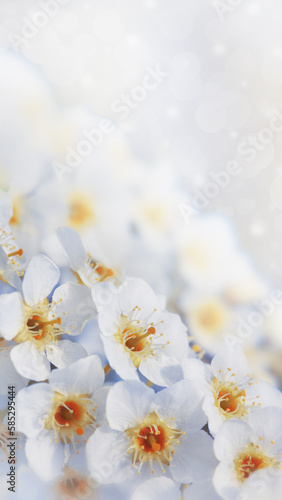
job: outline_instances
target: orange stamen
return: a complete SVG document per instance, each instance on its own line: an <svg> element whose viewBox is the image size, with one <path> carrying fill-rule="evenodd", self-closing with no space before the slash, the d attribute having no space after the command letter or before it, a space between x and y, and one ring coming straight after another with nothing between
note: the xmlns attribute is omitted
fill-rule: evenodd
<svg viewBox="0 0 282 500"><path fill-rule="evenodd" d="M8 255L9 258L13 256L22 256L23 254L23 250L21 249L18 250L10 253Z"/></svg>
<svg viewBox="0 0 282 500"><path fill-rule="evenodd" d="M84 434L84 432L83 428L79 427L76 429L76 433L80 436Z"/></svg>

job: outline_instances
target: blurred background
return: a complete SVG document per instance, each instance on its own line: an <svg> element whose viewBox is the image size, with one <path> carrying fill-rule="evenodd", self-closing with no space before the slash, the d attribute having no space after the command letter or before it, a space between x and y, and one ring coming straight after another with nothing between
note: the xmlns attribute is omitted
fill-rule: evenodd
<svg viewBox="0 0 282 500"><path fill-rule="evenodd" d="M282 5L274 0L144 0L138 3L127 0L0 0L0 188L12 195L14 211L10 224L27 258L42 250L63 268L64 261L58 249L54 231L59 226L69 225L79 232L88 252L128 274L143 277L158 293L166 295L169 308L181 314L187 323L197 349L208 357L213 355L223 341L240 342L244 347L255 374L276 384L281 380L282 316L282 235L282 39L281 35Z"/></svg>

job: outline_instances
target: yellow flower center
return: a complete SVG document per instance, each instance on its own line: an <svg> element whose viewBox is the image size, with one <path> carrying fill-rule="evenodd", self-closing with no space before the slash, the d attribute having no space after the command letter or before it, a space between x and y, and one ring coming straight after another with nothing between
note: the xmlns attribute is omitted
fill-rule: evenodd
<svg viewBox="0 0 282 500"><path fill-rule="evenodd" d="M155 348L165 348L165 343L160 340L160 344L153 347L152 344L153 337L158 335L159 340L165 334L161 333L157 333L156 327L157 325L153 322L142 326L140 319L134 318L141 310L137 305L129 315L121 315L118 329L114 336L115 340L122 344L124 348L130 355L132 362L137 369L142 359L147 356L155 356ZM159 322L163 324L163 321Z"/></svg>
<svg viewBox="0 0 282 500"><path fill-rule="evenodd" d="M209 333L217 334L225 323L227 319L227 312L220 302L213 300L211 300L194 309L196 310L192 312L192 318L201 328Z"/></svg>
<svg viewBox="0 0 282 500"><path fill-rule="evenodd" d="M94 260L89 252L84 266L81 270L82 278L77 272L73 270L73 272L79 284L84 284L82 277L84 276L91 285L105 281L114 278L115 274L114 270L108 268L104 265L99 262Z"/></svg>
<svg viewBox="0 0 282 500"><path fill-rule="evenodd" d="M279 465L279 463L272 457L267 456L265 453L261 451L259 445L256 446L252 443L250 443L244 452L241 453L234 461L235 468L237 475L238 479L243 482L254 472L262 468L271 467Z"/></svg>
<svg viewBox="0 0 282 500"><path fill-rule="evenodd" d="M34 342L38 348L43 349L47 345L55 342L59 340L63 331L60 327L61 323L61 318L51 314L50 309L51 305L46 298L45 300L33 307L24 304L24 309L25 317L22 329L19 332L14 339L15 342L20 343L28 341Z"/></svg>
<svg viewBox="0 0 282 500"><path fill-rule="evenodd" d="M220 411L227 419L231 417L237 417L239 418L243 416L247 413L246 404L245 406L246 398L246 391L243 389L239 389L239 387L229 383L225 382L221 382L215 378L213 380L213 389L215 404L219 409Z"/></svg>
<svg viewBox="0 0 282 500"><path fill-rule="evenodd" d="M247 398L246 389L257 382L251 379L249 374L236 385L234 382L234 378L236 375L229 366L224 374L220 369L218 378L214 377L212 381L212 387L215 404L226 419L233 417L239 418L243 417L248 413L250 408L254 406L261 406L260 399L260 395L249 397Z"/></svg>
<svg viewBox="0 0 282 500"><path fill-rule="evenodd" d="M95 221L95 216L93 208L93 200L89 193L81 191L76 191L71 194L69 205L69 218L68 225L72 227L77 230L92 226Z"/></svg>
<svg viewBox="0 0 282 500"><path fill-rule="evenodd" d="M131 443L126 453L132 453L132 464L135 468L138 463L138 473L140 473L143 463L149 462L152 473L154 473L153 462L156 461L160 466L163 473L165 473L164 465L168 466L172 460L172 457L175 452L175 446L180 443L179 438L186 433L176 429L175 429L160 419L156 412L152 412L138 427L126 430L126 433L130 439Z"/></svg>
<svg viewBox="0 0 282 500"><path fill-rule="evenodd" d="M84 435L85 428L92 426L94 431L95 426L96 427L94 414L96 408L93 402L90 398L88 394L79 395L75 394L66 395L56 392L54 396L52 408L45 422L45 428L48 430L54 430L56 443L60 441L65 444L71 443L75 444L75 438Z"/></svg>

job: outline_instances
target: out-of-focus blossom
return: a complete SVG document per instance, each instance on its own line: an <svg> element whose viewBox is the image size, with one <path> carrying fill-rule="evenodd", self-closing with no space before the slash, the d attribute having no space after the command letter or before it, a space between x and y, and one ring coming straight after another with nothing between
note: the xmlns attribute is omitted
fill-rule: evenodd
<svg viewBox="0 0 282 500"><path fill-rule="evenodd" d="M198 293L194 294L188 292L180 299L180 307L184 314L189 329L189 333L200 346L210 354L216 354L219 348L225 343L225 339L228 334L232 335L236 327L238 310L230 306L222 296L210 294L207 295Z"/></svg>
<svg viewBox="0 0 282 500"><path fill-rule="evenodd" d="M235 236L230 226L224 218L218 215L210 214L203 216L199 216L193 219L188 225L182 224L179 228L177 238L177 247L179 271L189 284L196 289L215 292L223 290L227 284L232 271L232 261L239 250Z"/></svg>

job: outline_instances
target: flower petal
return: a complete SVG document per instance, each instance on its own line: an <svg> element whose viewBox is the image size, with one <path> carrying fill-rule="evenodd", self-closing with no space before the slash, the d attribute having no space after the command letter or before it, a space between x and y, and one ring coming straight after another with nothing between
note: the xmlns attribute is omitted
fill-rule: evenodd
<svg viewBox="0 0 282 500"><path fill-rule="evenodd" d="M130 442L125 433L121 433L113 430L108 427L104 426L97 429L89 439L86 446L86 453L88 465L91 475L98 483L107 484L114 482L121 482L128 478L134 472L129 455L126 453Z"/></svg>
<svg viewBox="0 0 282 500"><path fill-rule="evenodd" d="M213 472L217 463L213 451L213 440L206 432L202 431L187 432L187 434L180 440L180 444L178 445L170 465L170 471L174 480L184 483L188 483L202 480L204 478L212 477Z"/></svg>
<svg viewBox="0 0 282 500"><path fill-rule="evenodd" d="M182 431L189 431L195 429L199 430L207 423L207 419L202 409L202 397L201 395L193 383L185 380L179 382L168 388L164 389L156 394L153 406L160 417L169 421L176 425L176 428Z"/></svg>
<svg viewBox="0 0 282 500"><path fill-rule="evenodd" d="M44 428L45 419L47 418L49 408L51 407L54 395L50 386L46 383L37 383L23 389L17 394L16 399L17 410L19 416L17 424L17 430L23 433L30 438L33 438L39 434Z"/></svg>
<svg viewBox="0 0 282 500"><path fill-rule="evenodd" d="M54 345L46 347L46 355L50 363L51 363L58 368L64 368L68 366L82 358L87 357L87 352L80 344L72 342L68 340L63 340Z"/></svg>
<svg viewBox="0 0 282 500"><path fill-rule="evenodd" d="M209 366L205 363L198 359L194 358L187 358L182 361L182 366L184 379L192 381L196 385L203 395L205 395L209 389L209 386L212 380L212 375Z"/></svg>
<svg viewBox="0 0 282 500"><path fill-rule="evenodd" d="M223 423L218 432L214 441L214 449L216 457L220 460L231 460L239 454L244 447L251 443L254 438L254 432L248 423L241 420L236 419L232 419Z"/></svg>
<svg viewBox="0 0 282 500"><path fill-rule="evenodd" d="M233 462L228 462L224 461L219 464L216 468L213 477L213 484L220 497L225 499L232 500L239 500L238 495L240 488L240 483L235 474L234 473L234 469ZM244 497L241 499L244 500Z"/></svg>
<svg viewBox="0 0 282 500"><path fill-rule="evenodd" d="M124 347L112 337L106 337L103 335L101 335L106 355L108 359L110 365L116 372L120 377L124 379L139 380L136 369L130 357L130 354L126 351Z"/></svg>
<svg viewBox="0 0 282 500"><path fill-rule="evenodd" d="M48 481L53 479L60 475L61 473L64 460L64 455L63 448L60 443L56 443L52 432L48 432L46 435L31 439L27 439L25 450L27 459L30 466L43 481Z"/></svg>
<svg viewBox="0 0 282 500"><path fill-rule="evenodd" d="M20 293L16 292L9 294L4 294L0 296L0 335L4 337L7 340L12 340L16 336L20 329L23 323L24 317L22 299Z"/></svg>
<svg viewBox="0 0 282 500"><path fill-rule="evenodd" d="M24 378L17 372L11 359L9 349L0 349L0 365L1 369L0 384L0 395L7 395L8 386L15 386L16 393L23 387L27 384L29 379Z"/></svg>
<svg viewBox="0 0 282 500"><path fill-rule="evenodd" d="M136 488L130 500L161 500L180 500L181 496L180 490L172 480L168 478L164 477L158 478L153 478L146 481L142 484Z"/></svg>
<svg viewBox="0 0 282 500"><path fill-rule="evenodd" d="M238 344L235 344L231 346L224 346L220 349L218 353L213 359L211 363L211 368L213 373L217 378L219 370L223 373L228 372L228 369L232 368L232 371L236 373L234 380L240 380L248 376L250 370L247 363L242 347Z"/></svg>
<svg viewBox="0 0 282 500"><path fill-rule="evenodd" d="M216 492L212 483L211 479L208 480L199 482L189 485L190 486L186 488L184 492L184 500L221 500L222 496L221 498Z"/></svg>
<svg viewBox="0 0 282 500"><path fill-rule="evenodd" d="M72 335L76 335L80 334L87 321L95 316L97 312L91 296L90 290L86 286L68 282L62 285L55 290L52 301L54 305L52 309L53 314L60 317L61 321L61 327L65 333Z"/></svg>
<svg viewBox="0 0 282 500"><path fill-rule="evenodd" d="M21 292L22 290L22 283L16 271L15 272L10 264L9 259L5 252L4 251L0 245L0 268L3 281L1 283L5 284L9 284L17 290Z"/></svg>
<svg viewBox="0 0 282 500"><path fill-rule="evenodd" d="M170 386L182 379L182 371L181 366L179 362L176 358L167 356L161 353L161 354L151 358L152 357L142 358L139 368L140 372L149 380L155 384L159 386L164 387Z"/></svg>
<svg viewBox="0 0 282 500"><path fill-rule="evenodd" d="M255 411L250 415L248 419L248 423L258 436L263 438L262 442L266 446L273 442L271 446L271 453L275 455L282 455L282 428L281 424L282 420L282 407L269 406L269 407L260 408Z"/></svg>
<svg viewBox="0 0 282 500"><path fill-rule="evenodd" d="M81 266L83 266L86 260L87 256L79 234L73 228L67 227L61 227L56 230L56 234L69 260L70 266L73 270L77 270Z"/></svg>
<svg viewBox="0 0 282 500"><path fill-rule="evenodd" d="M108 396L106 408L107 417L110 425L112 428L122 431L134 427L143 421L146 416L150 413L149 409L154 397L154 391L140 381L129 380L116 383L111 389Z"/></svg>
<svg viewBox="0 0 282 500"><path fill-rule="evenodd" d="M16 369L22 376L31 380L40 381L47 379L49 375L50 371L50 365L48 361L45 356L44 352L36 348L36 346L30 341L29 341L19 344L12 348L10 356Z"/></svg>
<svg viewBox="0 0 282 500"><path fill-rule="evenodd" d="M115 333L116 329L116 322L120 317L121 314L129 314L138 305L141 309L138 318L145 321L150 317L154 320L152 313L154 313L154 309L162 310L157 297L149 285L141 279L137 278L127 278L118 288L108 282L103 283L96 285L92 288L92 296L99 312L99 323L101 331L104 335L110 335Z"/></svg>
<svg viewBox="0 0 282 500"><path fill-rule="evenodd" d="M49 380L50 385L59 392L67 393L72 392L80 394L87 394L91 395L104 384L105 374L101 364L100 357L93 355L81 359L63 369L58 370L53 370L50 375Z"/></svg>
<svg viewBox="0 0 282 500"><path fill-rule="evenodd" d="M39 254L32 257L26 270L23 281L23 292L26 303L32 306L40 302L49 295L59 280L60 272L58 268L49 258L42 254Z"/></svg>

